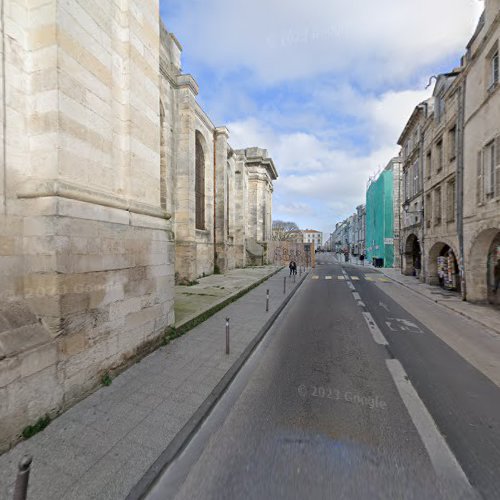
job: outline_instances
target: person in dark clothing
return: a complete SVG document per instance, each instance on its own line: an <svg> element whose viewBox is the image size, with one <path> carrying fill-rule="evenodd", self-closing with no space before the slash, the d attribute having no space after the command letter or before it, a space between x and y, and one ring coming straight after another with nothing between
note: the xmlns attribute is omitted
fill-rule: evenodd
<svg viewBox="0 0 500 500"><path fill-rule="evenodd" d="M289 271L290 271L289 275L291 276L293 274L294 262L295 261L290 261L289 266Z"/></svg>

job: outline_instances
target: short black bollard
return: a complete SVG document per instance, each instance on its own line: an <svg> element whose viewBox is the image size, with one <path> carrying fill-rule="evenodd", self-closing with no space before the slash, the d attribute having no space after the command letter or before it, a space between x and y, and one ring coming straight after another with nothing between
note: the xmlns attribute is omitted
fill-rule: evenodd
<svg viewBox="0 0 500 500"><path fill-rule="evenodd" d="M286 276L284 277L283 288L283 294L286 294Z"/></svg>
<svg viewBox="0 0 500 500"><path fill-rule="evenodd" d="M27 496L29 478L30 474L32 460L31 456L26 455L20 460L18 467L18 471L15 486L13 500L26 500Z"/></svg>
<svg viewBox="0 0 500 500"><path fill-rule="evenodd" d="M229 355L230 353L230 329L229 324L230 318L226 318L226 354Z"/></svg>
<svg viewBox="0 0 500 500"><path fill-rule="evenodd" d="M270 311L269 310L269 289L267 289L266 292L266 312Z"/></svg>

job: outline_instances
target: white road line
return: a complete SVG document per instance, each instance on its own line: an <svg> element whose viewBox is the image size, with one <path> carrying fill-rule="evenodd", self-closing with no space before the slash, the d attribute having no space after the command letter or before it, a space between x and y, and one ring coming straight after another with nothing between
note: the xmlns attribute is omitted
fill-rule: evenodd
<svg viewBox="0 0 500 500"><path fill-rule="evenodd" d="M319 280L319 276L315 275L311 277L313 278L311 279L315 280Z"/></svg>
<svg viewBox="0 0 500 500"><path fill-rule="evenodd" d="M361 300L360 294L356 292L352 292L354 293L352 294L354 299L357 300Z"/></svg>
<svg viewBox="0 0 500 500"><path fill-rule="evenodd" d="M353 282L348 281L346 282L348 286L351 290L355 290L355 288L353 284L351 283Z"/></svg>
<svg viewBox="0 0 500 500"><path fill-rule="evenodd" d="M354 281L358 281L359 279L359 277L355 276L351 276L351 279Z"/></svg>
<svg viewBox="0 0 500 500"><path fill-rule="evenodd" d="M363 301L359 301L357 302L358 306L365 308L366 306L364 302Z"/></svg>
<svg viewBox="0 0 500 500"><path fill-rule="evenodd" d="M426 449L434 469L438 477L457 484L457 481L467 489L473 490L464 472L437 427L431 415L413 387L406 374L404 369L399 361L395 359L387 359L386 363L401 397L419 434Z"/></svg>
<svg viewBox="0 0 500 500"><path fill-rule="evenodd" d="M338 280L345 280L345 277L343 276L338 276L338 278L337 276Z"/></svg>
<svg viewBox="0 0 500 500"><path fill-rule="evenodd" d="M332 276L325 276L325 280L332 280Z"/></svg>
<svg viewBox="0 0 500 500"><path fill-rule="evenodd" d="M388 343L384 336L375 322L372 316L369 312L362 312L363 315L366 321L372 335L376 343L383 345L388 345Z"/></svg>

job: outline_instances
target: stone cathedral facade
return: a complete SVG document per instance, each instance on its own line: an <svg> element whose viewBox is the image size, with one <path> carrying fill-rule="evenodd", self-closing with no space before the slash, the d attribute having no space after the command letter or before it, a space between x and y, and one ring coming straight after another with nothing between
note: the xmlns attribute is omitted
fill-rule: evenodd
<svg viewBox="0 0 500 500"><path fill-rule="evenodd" d="M123 364L156 344L167 326L174 324L174 283L265 261L265 246L271 235L272 191L277 171L266 150L254 147L234 151L229 144L229 129L214 125L196 101L198 85L192 76L181 73L181 45L160 21L158 0L71 0L65 1L5 0L2 19L0 133L1 159L0 184L0 450L10 446L22 428L47 413L54 414L72 404L97 385L105 372Z"/></svg>

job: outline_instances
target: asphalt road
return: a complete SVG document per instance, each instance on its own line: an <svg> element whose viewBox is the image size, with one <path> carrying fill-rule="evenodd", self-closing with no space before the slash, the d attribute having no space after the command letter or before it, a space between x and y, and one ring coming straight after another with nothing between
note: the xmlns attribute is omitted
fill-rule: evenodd
<svg viewBox="0 0 500 500"><path fill-rule="evenodd" d="M372 271L333 263L330 256L322 256L316 269L306 280L206 423L178 460L163 473L148 498L206 499L350 498L417 499L500 498L500 390L383 291L394 285Z"/></svg>

